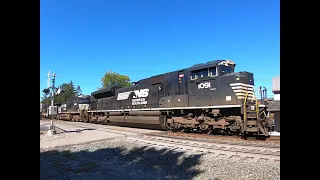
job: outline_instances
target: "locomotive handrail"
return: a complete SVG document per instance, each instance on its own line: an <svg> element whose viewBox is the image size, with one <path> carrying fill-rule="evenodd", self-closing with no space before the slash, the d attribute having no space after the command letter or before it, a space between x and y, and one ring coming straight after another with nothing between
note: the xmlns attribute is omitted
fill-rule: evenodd
<svg viewBox="0 0 320 180"><path fill-rule="evenodd" d="M246 120L247 116L246 118L247 113L247 109L246 104L248 96L248 92L246 92L246 95L244 99L244 118L245 122Z"/></svg>
<svg viewBox="0 0 320 180"><path fill-rule="evenodd" d="M247 109L246 105L248 96L248 92L247 92L245 97L244 100L244 126L243 127L242 132L243 134L246 130L247 126Z"/></svg>
<svg viewBox="0 0 320 180"><path fill-rule="evenodd" d="M259 113L259 107L257 99L257 97L255 97L256 111L257 119L260 120L260 119L259 116L260 118Z"/></svg>

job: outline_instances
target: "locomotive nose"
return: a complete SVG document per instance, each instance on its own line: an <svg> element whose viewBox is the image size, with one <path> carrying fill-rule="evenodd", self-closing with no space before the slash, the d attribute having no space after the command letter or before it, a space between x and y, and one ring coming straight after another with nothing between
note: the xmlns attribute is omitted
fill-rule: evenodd
<svg viewBox="0 0 320 180"><path fill-rule="evenodd" d="M244 99L248 93L248 98L250 99L254 99L255 95L254 87L254 83L253 74L249 72L237 72L239 73L235 73L235 80L231 83L230 84L231 88L235 94L238 100L239 99Z"/></svg>
<svg viewBox="0 0 320 180"><path fill-rule="evenodd" d="M238 83L242 83L250 85L254 85L253 73L247 72L243 71L245 72L241 72L235 73L236 81Z"/></svg>

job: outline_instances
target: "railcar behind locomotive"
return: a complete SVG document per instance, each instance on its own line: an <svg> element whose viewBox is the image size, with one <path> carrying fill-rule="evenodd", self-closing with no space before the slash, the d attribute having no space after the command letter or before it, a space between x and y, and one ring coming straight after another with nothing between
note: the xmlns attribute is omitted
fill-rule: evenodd
<svg viewBox="0 0 320 180"><path fill-rule="evenodd" d="M89 119L88 115L89 114L84 112L87 112L89 109L90 105L90 101L91 97L89 96L87 96L81 95L72 100L57 104L58 108L58 114L59 112L58 118L62 120L66 120L79 121L86 119Z"/></svg>
<svg viewBox="0 0 320 180"><path fill-rule="evenodd" d="M215 60L202 64L198 64L191 67L155 76L141 80L128 87L114 87L101 89L92 93L90 103L90 108L79 110L77 115L75 114L68 115L68 120L78 120L88 122L96 122L123 126L138 127L178 131L198 131L209 134L214 133L246 136L250 134L265 136L269 136L268 129L269 128L268 119L265 115L264 111L266 110L264 106L259 106L254 92L254 78L252 73L248 72L234 72L236 64L230 60ZM61 112L58 118L66 117L68 113Z"/></svg>
<svg viewBox="0 0 320 180"><path fill-rule="evenodd" d="M54 105L58 107L57 108L58 113L57 118L62 120L79 121L84 119L88 119L88 113L83 113L88 111L90 106L90 102L91 96L81 95L73 99L61 103L57 103ZM40 104L40 113L42 117L50 117L48 109L49 109L49 105Z"/></svg>

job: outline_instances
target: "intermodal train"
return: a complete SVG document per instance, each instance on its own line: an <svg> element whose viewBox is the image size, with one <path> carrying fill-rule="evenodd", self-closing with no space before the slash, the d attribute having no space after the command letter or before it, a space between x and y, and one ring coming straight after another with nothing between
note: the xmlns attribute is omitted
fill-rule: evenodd
<svg viewBox="0 0 320 180"><path fill-rule="evenodd" d="M115 87L100 89L94 92L92 92L90 96L78 97L74 101L57 105L58 111L57 119L72 121L79 121L124 126L157 129L186 132L200 132L208 134L224 134L240 136L243 138L252 135L265 137L269 137L269 131L272 123L268 115L266 103L258 103L254 88L254 77L253 73L245 71L239 72L235 72L236 62L229 60L215 60L205 63L197 64L187 68L154 76L134 82L130 87Z"/></svg>

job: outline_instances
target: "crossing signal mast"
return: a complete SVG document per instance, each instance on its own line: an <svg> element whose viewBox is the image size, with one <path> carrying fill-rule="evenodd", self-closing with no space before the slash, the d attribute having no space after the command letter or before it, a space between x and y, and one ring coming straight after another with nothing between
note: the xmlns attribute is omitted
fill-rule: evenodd
<svg viewBox="0 0 320 180"><path fill-rule="evenodd" d="M55 80L57 76L56 77L56 73L54 73L50 74L50 69L47 75L48 76L47 83L47 87L46 94L49 94L51 88L52 97L51 98L51 106L49 106L48 110L48 114L51 118L51 124L49 129L48 134L52 134L51 135L55 133L55 126L54 128L52 117L57 115L57 106L54 106L54 96L60 94L61 90L60 87L58 88L55 87ZM50 86L51 78L52 75L52 86Z"/></svg>
<svg viewBox="0 0 320 180"><path fill-rule="evenodd" d="M55 86L55 82L57 75L56 77L56 73L54 73L50 74L50 69L47 75L48 76L47 83L47 89L49 90L51 89L52 96L51 99L51 106L49 106L48 113L49 116L53 116L57 115L57 108L58 107L54 106L54 96L60 94L61 91L60 88L56 88ZM50 86L51 78L52 75L52 86Z"/></svg>
<svg viewBox="0 0 320 180"><path fill-rule="evenodd" d="M58 95L57 91L58 92L60 93L60 87L58 90L55 86L56 76L57 78L56 73L54 73L50 74L50 70L49 69L47 83L47 88L50 89L51 89L51 106L49 106L49 110L48 112L49 114L47 115L52 116L56 116L57 114L57 106L54 106L54 96L55 94ZM51 75L52 77L52 85L50 88Z"/></svg>
<svg viewBox="0 0 320 180"><path fill-rule="evenodd" d="M52 76L52 85L51 90L52 88L52 93L51 106L54 106L54 97L56 88L55 87L55 83L56 73L53 73ZM48 74L50 78L50 74L48 72ZM49 85L50 87L50 84Z"/></svg>

